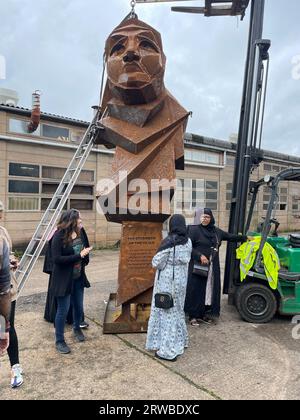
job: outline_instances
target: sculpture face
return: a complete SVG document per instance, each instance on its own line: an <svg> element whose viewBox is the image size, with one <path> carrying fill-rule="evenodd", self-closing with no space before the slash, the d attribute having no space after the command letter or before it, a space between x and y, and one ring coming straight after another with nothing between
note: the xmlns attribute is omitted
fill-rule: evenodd
<svg viewBox="0 0 300 420"><path fill-rule="evenodd" d="M109 37L106 45L107 67L107 72L111 90L114 96L122 97L128 103L147 103L157 98L163 90L163 80L166 60L162 48L160 37L158 33L150 27L144 27L141 25L137 24L138 20L132 20L132 23L125 26L118 27Z"/></svg>

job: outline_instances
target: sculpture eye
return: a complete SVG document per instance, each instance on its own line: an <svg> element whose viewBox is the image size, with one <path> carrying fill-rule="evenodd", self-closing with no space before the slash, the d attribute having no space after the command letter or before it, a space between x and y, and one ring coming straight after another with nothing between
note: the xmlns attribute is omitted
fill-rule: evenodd
<svg viewBox="0 0 300 420"><path fill-rule="evenodd" d="M112 49L110 55L111 56L115 54L119 54L123 52L125 49L124 45L120 43L116 44Z"/></svg>
<svg viewBox="0 0 300 420"><path fill-rule="evenodd" d="M147 40L144 40L140 42L140 47L150 50L154 51L158 53L159 52L156 46L152 42Z"/></svg>

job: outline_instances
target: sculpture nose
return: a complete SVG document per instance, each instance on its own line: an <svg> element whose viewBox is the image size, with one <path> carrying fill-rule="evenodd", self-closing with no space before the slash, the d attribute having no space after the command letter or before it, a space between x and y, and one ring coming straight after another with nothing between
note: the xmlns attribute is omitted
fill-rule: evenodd
<svg viewBox="0 0 300 420"><path fill-rule="evenodd" d="M140 59L140 58L139 54L132 50L128 50L130 51L127 51L123 59L125 63L126 62L130 62L128 63L135 61L139 61Z"/></svg>

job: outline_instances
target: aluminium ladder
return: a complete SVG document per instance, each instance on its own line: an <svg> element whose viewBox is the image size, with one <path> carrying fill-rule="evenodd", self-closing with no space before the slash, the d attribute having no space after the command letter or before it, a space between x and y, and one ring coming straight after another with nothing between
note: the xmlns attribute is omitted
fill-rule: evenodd
<svg viewBox="0 0 300 420"><path fill-rule="evenodd" d="M97 113L86 132L63 177L59 185L32 238L19 264L16 274L18 285L17 298L23 289L27 280L29 277L50 235L55 228L61 213L70 195L93 147L95 138L98 132L102 128L96 123L99 117L99 113Z"/></svg>

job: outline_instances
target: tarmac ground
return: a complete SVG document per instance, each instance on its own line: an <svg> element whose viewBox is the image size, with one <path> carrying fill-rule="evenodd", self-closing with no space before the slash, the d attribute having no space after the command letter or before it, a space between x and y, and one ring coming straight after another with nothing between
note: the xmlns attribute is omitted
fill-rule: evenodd
<svg viewBox="0 0 300 420"><path fill-rule="evenodd" d="M19 339L21 363L25 372L23 386L16 390L10 390L10 369L7 355L0 359L0 400L171 400L175 401L186 400L291 400L300 398L300 341L293 338L296 326L291 323L291 317L277 317L268 325L254 325L243 322L235 308L227 304L227 297L223 297L221 318L216 325L193 327L189 326L190 346L182 357L175 363L165 362L155 359L153 354L145 350L146 334L103 335L102 331L105 309L105 305L110 293L116 291L119 251L94 251L86 273L93 287L85 292L85 312L91 326L85 333L87 339L85 343L75 343L70 326L66 329L66 339L72 350L70 355L64 356L57 353L54 344L54 327L43 320L48 278L42 271L42 257L38 262L19 300L16 318L16 327Z"/></svg>

